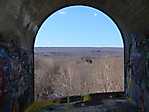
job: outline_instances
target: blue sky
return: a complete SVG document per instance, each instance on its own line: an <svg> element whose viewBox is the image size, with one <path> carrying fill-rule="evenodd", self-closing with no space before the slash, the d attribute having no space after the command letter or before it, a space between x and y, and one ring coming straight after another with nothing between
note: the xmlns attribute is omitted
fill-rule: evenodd
<svg viewBox="0 0 149 112"><path fill-rule="evenodd" d="M115 23L111 20L111 18L106 15L102 12L96 9L90 7L84 6L71 6L59 10L54 13L47 18L40 28L37 34L35 43L35 47L123 47L123 42L122 37L118 28Z"/></svg>

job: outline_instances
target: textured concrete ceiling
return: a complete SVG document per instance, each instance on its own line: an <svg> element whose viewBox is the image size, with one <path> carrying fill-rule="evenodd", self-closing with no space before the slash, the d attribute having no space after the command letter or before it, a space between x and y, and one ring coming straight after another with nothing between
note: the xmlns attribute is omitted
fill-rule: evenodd
<svg viewBox="0 0 149 112"><path fill-rule="evenodd" d="M125 33L128 32L137 32L141 33L148 32L149 28L149 21L148 23L149 17L149 1L147 0L12 0L1 0L0 3L0 15L1 13L0 22L0 32L6 32L6 34L11 33L13 33L18 36L23 46L23 43L27 43L32 46L31 43L33 43L35 35L37 32L40 26L48 16L59 9L60 9L67 6L76 5L84 5L93 7L98 9L104 12L112 18L121 30L121 32ZM7 36L8 40L9 36Z"/></svg>

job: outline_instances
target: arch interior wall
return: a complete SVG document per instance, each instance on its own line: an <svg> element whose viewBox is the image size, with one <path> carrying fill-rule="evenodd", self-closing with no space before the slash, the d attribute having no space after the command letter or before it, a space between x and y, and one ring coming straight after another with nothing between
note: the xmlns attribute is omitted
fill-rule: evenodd
<svg viewBox="0 0 149 112"><path fill-rule="evenodd" d="M148 103L149 105L149 30L149 15L149 1L147 0L110 0L12 0L1 0L0 3L0 59L0 67L1 71L0 75L6 77L4 82L6 90L1 96L4 96L0 100L1 105L1 109L7 107L10 111L15 108L19 112L24 111L25 108L33 102L34 98L34 71L33 67L34 43L37 32L43 21L51 14L57 10L67 6L78 5L84 5L93 7L98 9L104 12L112 18L117 24L120 29L123 36L125 53L125 60L124 64L125 68L125 99L133 104L135 104L138 110L148 112L149 110Z"/></svg>

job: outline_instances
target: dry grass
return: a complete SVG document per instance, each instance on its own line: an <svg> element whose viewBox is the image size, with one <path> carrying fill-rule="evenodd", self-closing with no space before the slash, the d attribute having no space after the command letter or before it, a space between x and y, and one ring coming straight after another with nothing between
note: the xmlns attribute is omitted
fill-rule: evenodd
<svg viewBox="0 0 149 112"><path fill-rule="evenodd" d="M67 56L63 57L62 56L58 57L44 56L35 56L35 96L36 100L52 99L57 97L66 96L70 96L83 94L105 92L110 92L123 91L124 89L124 72L123 57L110 56L94 57L71 57Z"/></svg>

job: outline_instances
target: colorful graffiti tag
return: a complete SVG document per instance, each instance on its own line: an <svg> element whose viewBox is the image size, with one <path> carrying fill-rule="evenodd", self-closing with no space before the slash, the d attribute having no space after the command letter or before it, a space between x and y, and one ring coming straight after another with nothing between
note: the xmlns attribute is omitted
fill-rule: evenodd
<svg viewBox="0 0 149 112"><path fill-rule="evenodd" d="M144 80L144 84L148 91L149 91L149 38L145 38L142 42L141 46L142 45L141 47L144 49L141 50L144 56L145 62L145 73Z"/></svg>
<svg viewBox="0 0 149 112"><path fill-rule="evenodd" d="M11 70L10 58L8 54L5 49L1 48L0 49L0 81L1 79L0 88L0 101L1 105L4 104L3 107L4 108L3 111L9 112L10 110L10 105L7 101L7 96L8 98L7 94L9 93L9 84L10 72L11 74L10 70Z"/></svg>
<svg viewBox="0 0 149 112"><path fill-rule="evenodd" d="M33 73L31 65L32 55L28 55L32 53L28 51L21 48L20 47L17 43L12 40L9 44L7 42L6 44L10 46L6 46L0 45L3 47L0 47L0 104L0 112L23 112L24 108L28 105L25 105L25 102L30 102L34 99L32 98L33 94L32 83L33 79L32 74ZM23 96L25 97L22 97Z"/></svg>

